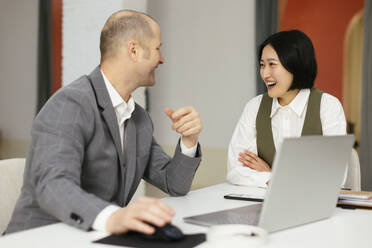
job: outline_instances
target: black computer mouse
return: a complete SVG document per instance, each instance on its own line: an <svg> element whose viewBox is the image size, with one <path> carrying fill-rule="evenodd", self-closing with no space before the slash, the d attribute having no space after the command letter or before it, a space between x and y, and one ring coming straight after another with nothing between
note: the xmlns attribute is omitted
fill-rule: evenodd
<svg viewBox="0 0 372 248"><path fill-rule="evenodd" d="M150 224L151 225L155 228L155 232L153 234L149 235L145 234L141 234L141 236L145 239L157 240L168 241L176 241L181 240L184 236L183 232L177 227L176 226L171 224L167 224L162 227L160 227Z"/></svg>

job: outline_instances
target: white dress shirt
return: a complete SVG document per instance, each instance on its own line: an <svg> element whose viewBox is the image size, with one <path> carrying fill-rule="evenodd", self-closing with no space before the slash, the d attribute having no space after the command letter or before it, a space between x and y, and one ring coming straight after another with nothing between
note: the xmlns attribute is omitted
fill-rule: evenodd
<svg viewBox="0 0 372 248"><path fill-rule="evenodd" d="M229 147L227 165L228 163L227 179L230 183L240 185L263 187L267 187L267 183L271 177L271 172L259 172L243 165L238 159L239 153L248 150L256 154L258 153L256 139L256 118L261 101L263 95L258 95L252 99L247 103L233 134ZM306 114L308 101L310 93L310 89L301 89L291 103L285 106L281 106L276 98L273 98L271 113L271 119L274 144L277 151L284 138L291 137L300 137ZM346 135L346 122L344 112L341 104L337 98L324 92L321 99L320 113L323 135Z"/></svg>
<svg viewBox="0 0 372 248"><path fill-rule="evenodd" d="M126 120L130 118L135 108L135 104L132 95L128 101L128 103L124 101L120 95L106 77L102 71L101 72L107 89L117 117L120 134L121 141L123 152L125 148L124 145L124 130L125 126L124 124ZM120 209L120 207L115 205L110 205L103 209L97 216L92 226L93 229L106 232L106 223L109 218L116 210ZM184 155L191 157L195 157L197 145L190 148L186 147L181 139L180 145L181 151Z"/></svg>

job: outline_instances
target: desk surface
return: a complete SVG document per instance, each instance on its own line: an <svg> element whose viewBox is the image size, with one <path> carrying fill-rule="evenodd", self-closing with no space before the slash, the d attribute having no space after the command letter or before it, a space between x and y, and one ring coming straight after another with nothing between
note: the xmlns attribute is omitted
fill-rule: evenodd
<svg viewBox="0 0 372 248"><path fill-rule="evenodd" d="M356 247L360 248L367 247L371 247L372 241L371 229L372 225L372 211L364 210L345 210L336 208L331 218L302 226L270 234L269 240L264 247L332 247ZM264 193L263 189L235 186L226 184L217 185L198 190L193 191L184 197L170 197L162 199L176 210L176 215L173 221L179 227L186 233L206 232L208 229L205 227L184 223L182 217L193 215L252 204L252 202L229 200L224 199L223 195L230 193ZM57 247L115 247L99 244L92 244L91 241L104 237L107 234L99 232L85 232L69 226L63 223L59 223L9 235L0 238L0 248L11 247Z"/></svg>

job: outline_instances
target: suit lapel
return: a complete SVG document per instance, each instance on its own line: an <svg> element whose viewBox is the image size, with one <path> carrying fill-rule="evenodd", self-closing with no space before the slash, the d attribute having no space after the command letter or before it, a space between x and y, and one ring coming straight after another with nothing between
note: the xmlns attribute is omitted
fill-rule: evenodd
<svg viewBox="0 0 372 248"><path fill-rule="evenodd" d="M114 110L112 109L106 108L102 113L102 114L109 129L110 133L115 145L117 153L119 157L120 165L123 165L124 161L124 158L121 146L121 142L119 129L117 123L117 121Z"/></svg>
<svg viewBox="0 0 372 248"><path fill-rule="evenodd" d="M120 163L122 166L124 162L124 157L123 155L121 142L119 128L117 123L118 123L113 106L101 73L99 65L97 66L93 72L89 76L91 83L96 95L98 105L103 109L102 112L103 118L107 125L111 136L114 142L116 148Z"/></svg>
<svg viewBox="0 0 372 248"><path fill-rule="evenodd" d="M126 171L124 177L125 175L125 202L127 202L127 198L129 194L133 181L135 177L136 167L136 128L135 123L133 118L130 118L125 129L125 141L124 149L126 165Z"/></svg>

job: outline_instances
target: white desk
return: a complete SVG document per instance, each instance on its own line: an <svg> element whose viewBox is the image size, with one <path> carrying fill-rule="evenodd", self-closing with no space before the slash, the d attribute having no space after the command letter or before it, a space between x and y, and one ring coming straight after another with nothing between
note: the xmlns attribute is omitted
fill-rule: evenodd
<svg viewBox="0 0 372 248"><path fill-rule="evenodd" d="M360 210L345 210L337 208L330 219L325 220L302 226L270 234L269 240L264 247L275 247L279 248L300 247L335 247L340 248L345 247L372 247L372 211ZM185 233L207 232L207 228L190 224L184 223L182 217L246 205L253 203L248 202L223 199L223 195L229 193L253 192L264 191L261 189L233 186L228 184L220 184L210 187L193 191L184 197L164 198L164 201L176 210L176 214L173 223L180 227ZM91 243L91 241L104 237L105 233L95 232L85 232L69 226L65 224L60 223L31 230L8 235L0 238L0 247L3 248L9 247L13 248L22 247L58 248L75 247L116 247Z"/></svg>

